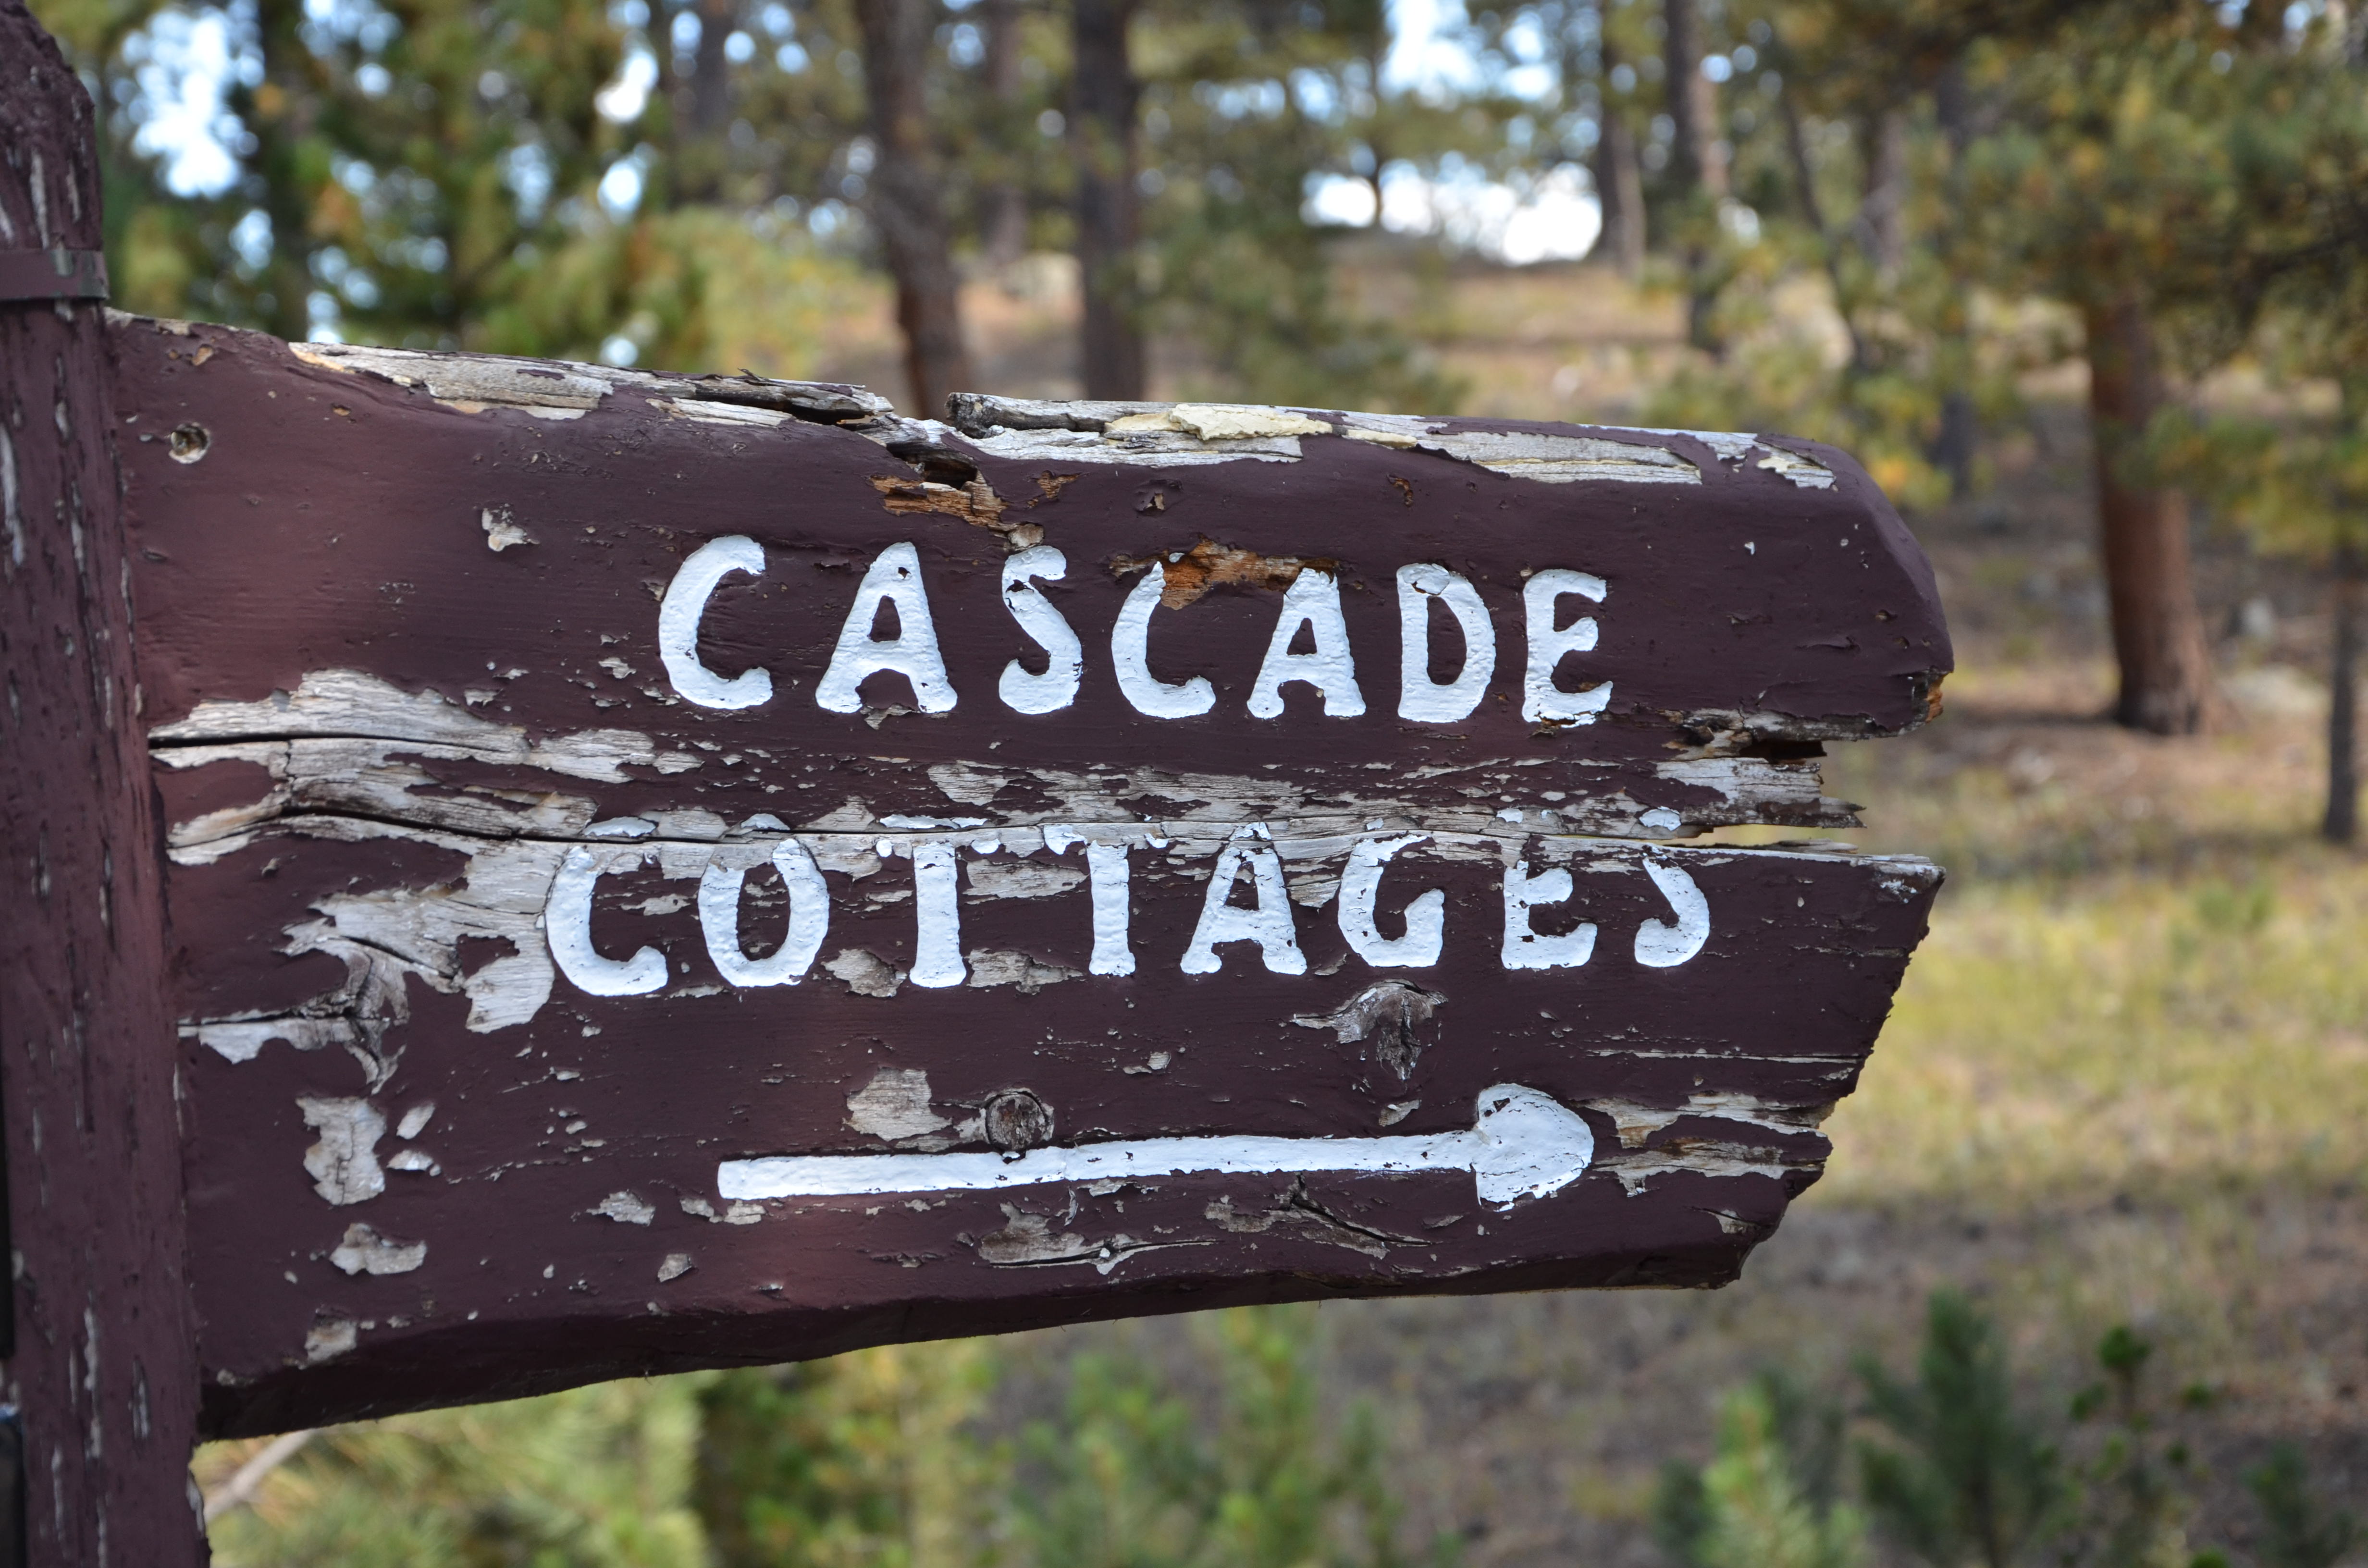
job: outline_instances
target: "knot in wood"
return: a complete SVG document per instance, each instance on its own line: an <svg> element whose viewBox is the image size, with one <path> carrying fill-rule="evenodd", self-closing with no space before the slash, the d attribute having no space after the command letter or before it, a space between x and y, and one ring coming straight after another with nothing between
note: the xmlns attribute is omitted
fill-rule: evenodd
<svg viewBox="0 0 2368 1568"><path fill-rule="evenodd" d="M1018 1153L1047 1143L1053 1134L1053 1119L1052 1109L1032 1091L1023 1088L1011 1088L998 1092L987 1099L982 1110L985 1132L989 1143L1007 1153Z"/></svg>

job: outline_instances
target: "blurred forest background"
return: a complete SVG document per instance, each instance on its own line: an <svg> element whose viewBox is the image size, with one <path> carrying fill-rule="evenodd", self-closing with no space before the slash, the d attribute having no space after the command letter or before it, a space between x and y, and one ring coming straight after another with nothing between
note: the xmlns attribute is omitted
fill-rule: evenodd
<svg viewBox="0 0 2368 1568"><path fill-rule="evenodd" d="M1960 644L1947 717L1916 736L1835 757L1836 790L1868 803L1863 846L1930 853L1953 878L1861 1090L1834 1117L1831 1171L1727 1291L1341 1304L879 1350L803 1368L672 1379L207 1449L198 1463L222 1563L1270 1567L1433 1562L1839 1568L1857 1563L2328 1566L2368 1555L2346 1511L2368 1495L2368 892L2357 855L2357 682L2368 549L2368 5L2334 0L37 0L101 105L116 304L310 336L865 382L928 415L948 392L1240 401L1799 433L1859 454L1934 554Z"/></svg>

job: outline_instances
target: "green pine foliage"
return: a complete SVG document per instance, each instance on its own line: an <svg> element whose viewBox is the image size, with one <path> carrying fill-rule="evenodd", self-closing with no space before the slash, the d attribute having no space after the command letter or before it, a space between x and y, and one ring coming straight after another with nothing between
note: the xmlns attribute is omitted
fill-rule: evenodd
<svg viewBox="0 0 2368 1568"><path fill-rule="evenodd" d="M2246 1472L2244 1479L2260 1511L2260 1530L2255 1555L2260 1568L2333 1568L2362 1542L2362 1533L2353 1515L2330 1506L2311 1483L2307 1464L2299 1449L2288 1442L2276 1446L2264 1462Z"/></svg>
<svg viewBox="0 0 2368 1568"><path fill-rule="evenodd" d="M216 1562L232 1568L1451 1568L1453 1542L1408 1551L1388 1458L1368 1412L1326 1409L1314 1311L1273 1308L1212 1315L1192 1325L1187 1376L1163 1379L1139 1358L1083 1355L1062 1368L1059 1412L1013 1428L994 1419L1015 1385L990 1341L888 1346L798 1366L612 1383L535 1400L404 1417L323 1433L212 1529Z"/></svg>
<svg viewBox="0 0 2368 1568"><path fill-rule="evenodd" d="M688 1501L700 1433L700 1378L611 1383L537 1399L391 1419L324 1433L278 1472L253 1506L232 1512L211 1526L214 1562L223 1568L708 1568L704 1533Z"/></svg>
<svg viewBox="0 0 2368 1568"><path fill-rule="evenodd" d="M1859 1459L1867 1504L1884 1532L1919 1561L1940 1568L2004 1568L2027 1559L2032 1545L2057 1520L2067 1485L2057 1451L2017 1402L2006 1353L1994 1324L1960 1292L1943 1290L1930 1301L1925 1341L1913 1382L1895 1379L1872 1358L1861 1364L1869 1413L1883 1437L1860 1443Z"/></svg>
<svg viewBox="0 0 2368 1568"><path fill-rule="evenodd" d="M1854 1568L1869 1560L1868 1523L1864 1512L1840 1495L1843 1412L1838 1403L1812 1396L1780 1371L1768 1371L1724 1397L1719 1409L1714 1457L1704 1468L1674 1462L1663 1471L1652 1507L1657 1541L1683 1568Z"/></svg>
<svg viewBox="0 0 2368 1568"><path fill-rule="evenodd" d="M1313 1363L1313 1312L1304 1309L1269 1309L1220 1315L1196 1338L1216 1363L1215 1410L1203 1419L1184 1396L1161 1387L1140 1365L1097 1354L1072 1362L1063 1417L1031 1425L1022 1437L1015 1541L1028 1562L1060 1568L1398 1568L1414 1561L1399 1548L1399 1513L1369 1413L1355 1409L1335 1426L1324 1420ZM1441 1540L1424 1559L1439 1565L1453 1562L1452 1543Z"/></svg>

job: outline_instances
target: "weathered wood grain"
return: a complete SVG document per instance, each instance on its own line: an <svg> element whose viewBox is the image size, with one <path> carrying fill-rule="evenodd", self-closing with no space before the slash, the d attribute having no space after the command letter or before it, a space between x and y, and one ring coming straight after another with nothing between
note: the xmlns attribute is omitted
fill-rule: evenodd
<svg viewBox="0 0 2368 1568"><path fill-rule="evenodd" d="M1856 1082L1939 881L1916 859L1685 845L1712 827L1853 821L1818 785L1820 744L1923 722L1950 657L1928 567L1882 496L1843 454L1771 438L1192 405L1044 405L958 397L953 426L899 420L859 390L312 347L126 317L116 322L143 642L140 688L165 808L207 1429L241 1434L653 1369L818 1356L864 1343L1294 1296L1724 1281L1823 1164L1823 1113ZM732 1199L718 1167L765 1155L972 1153L1212 1137L1414 1141L1471 1128L1484 1089L1532 1087L1581 1116L1596 1153L1576 1183L1497 1210L1462 1172L1220 1173L862 1199ZM687 645L666 642L661 610L722 547ZM1495 652L1490 678L1457 687L1466 651L1447 576ZM868 582L906 597L847 630ZM906 672L832 672L895 643ZM1402 656L1406 604L1429 645Z"/></svg>
<svg viewBox="0 0 2368 1568"><path fill-rule="evenodd" d="M144 739L136 715L133 624L107 388L108 342L85 273L58 279L60 299L0 301L0 660L7 698L0 722L0 1105L5 1105L6 1216L12 1268L6 1368L8 1433L0 1461L22 1470L0 1482L15 1505L0 1549L42 1565L196 1564L204 1553L186 1471L198 1404L196 1353L186 1278L172 1017L165 982L162 875ZM51 41L16 0L0 1L0 253L51 258L99 246L98 183L90 101ZM9 292L28 293L40 269L17 267Z"/></svg>

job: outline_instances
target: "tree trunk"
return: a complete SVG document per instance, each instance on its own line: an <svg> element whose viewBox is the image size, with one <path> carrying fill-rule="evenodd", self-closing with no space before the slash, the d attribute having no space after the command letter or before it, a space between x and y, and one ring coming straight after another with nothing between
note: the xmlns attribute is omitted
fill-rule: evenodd
<svg viewBox="0 0 2368 1568"><path fill-rule="evenodd" d="M2328 731L2328 789L2322 833L2328 841L2346 845L2356 843L2359 835L2359 701L2358 678L2363 639L2368 637L2368 557L2355 541L2346 540L2335 551L2332 586L2332 659Z"/></svg>
<svg viewBox="0 0 2368 1568"><path fill-rule="evenodd" d="M1601 216L1598 251L1623 277L1634 278L1643 269L1646 243L1646 225L1638 154L1632 129L1611 98L1611 73L1619 61L1614 46L1607 37L1600 45L1601 74L1599 87L1598 135L1593 172Z"/></svg>
<svg viewBox="0 0 2368 1568"><path fill-rule="evenodd" d="M696 51L691 96L691 120L695 131L703 138L720 137L728 124L733 103L725 42L738 21L734 0L698 0L696 10L701 26Z"/></svg>
<svg viewBox="0 0 2368 1568"><path fill-rule="evenodd" d="M1075 0L1073 74L1068 134L1076 176L1076 253L1083 293L1082 377L1087 399L1134 401L1144 397L1146 358L1136 249L1140 238L1136 124L1139 87L1129 59L1128 32L1136 0Z"/></svg>
<svg viewBox="0 0 2368 1568"><path fill-rule="evenodd" d="M2126 292L2116 299L2092 303L2085 312L2101 548L2121 685L2113 716L2123 725L2161 734L2195 733L2209 725L2214 706L2208 647L2192 588L2186 497L2177 490L2156 485L2137 472L2149 424L2166 400L2152 325L2139 299Z"/></svg>
<svg viewBox="0 0 2368 1568"><path fill-rule="evenodd" d="M1948 380L1942 397L1939 426L1930 453L1932 462L1949 476L1952 499L1962 503L1972 495L1979 435L1977 410L1970 389L1964 383L1973 372L1972 345L1962 291L1957 291L1940 333L1937 358ZM1944 183L1948 199L1962 202L1964 188L1964 160L1974 136L1973 106L1962 61L1952 61L1943 71L1934 87L1935 114L1950 150L1951 164ZM1936 239L1947 260L1946 238Z"/></svg>
<svg viewBox="0 0 2368 1568"><path fill-rule="evenodd" d="M870 127L876 152L868 203L896 288L898 323L905 337L906 371L913 410L925 416L942 416L949 393L969 389L972 379L960 319L959 278L951 252L951 236L941 198L943 180L928 119L927 86L935 14L930 0L860 0L856 8L863 40Z"/></svg>
<svg viewBox="0 0 2368 1568"><path fill-rule="evenodd" d="M302 144L312 133L318 111L320 84L317 59L302 37L306 17L302 0L258 0L255 14L256 34L263 66L262 78L255 86L233 85L229 104L256 140L250 160L261 184L261 207L271 225L271 251L261 271L263 325L275 335L297 342L308 338L311 330L310 298L315 285L308 265L316 246L309 229L313 193L305 173L307 154Z"/></svg>
<svg viewBox="0 0 2368 1568"><path fill-rule="evenodd" d="M1699 0L1664 0L1666 86L1668 111L1673 122L1671 173L1681 191L1700 190L1715 199L1730 194L1728 157L1719 135L1716 87L1702 74L1705 45Z"/></svg>
<svg viewBox="0 0 2368 1568"><path fill-rule="evenodd" d="M990 264L1001 267L1017 260L1028 251L1029 211L1026 190L1010 176L1019 157L1019 107L1023 93L1019 0L984 0L981 8L984 45L983 81L996 115L998 177L988 187L985 200L983 249Z"/></svg>
<svg viewBox="0 0 2368 1568"><path fill-rule="evenodd" d="M1702 225L1713 220L1710 210L1729 192L1727 153L1718 138L1716 89L1702 73L1705 44L1698 0L1663 0L1665 77L1668 110L1674 124L1670 173L1678 189L1691 209L1685 225L1694 235L1687 243L1682 259L1689 280L1689 341L1695 347L1716 355L1721 349L1711 318L1717 294L1706 274L1710 254Z"/></svg>
<svg viewBox="0 0 2368 1568"><path fill-rule="evenodd" d="M1895 278L1905 263L1907 252L1906 211L1908 182L1908 126L1905 110L1893 106L1878 112L1873 119L1861 213L1861 223L1869 255L1882 277Z"/></svg>

